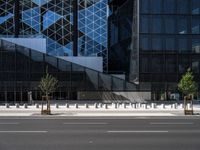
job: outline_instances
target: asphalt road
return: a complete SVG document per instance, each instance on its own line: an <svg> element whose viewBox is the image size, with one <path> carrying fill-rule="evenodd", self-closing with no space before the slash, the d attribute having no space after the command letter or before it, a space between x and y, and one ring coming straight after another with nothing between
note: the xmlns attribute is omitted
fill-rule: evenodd
<svg viewBox="0 0 200 150"><path fill-rule="evenodd" d="M200 117L152 117L138 117L126 118L128 117L116 118L111 117L103 118L63 118L59 117L35 118L34 117L30 118L16 118L0 117L0 150L200 150Z"/></svg>

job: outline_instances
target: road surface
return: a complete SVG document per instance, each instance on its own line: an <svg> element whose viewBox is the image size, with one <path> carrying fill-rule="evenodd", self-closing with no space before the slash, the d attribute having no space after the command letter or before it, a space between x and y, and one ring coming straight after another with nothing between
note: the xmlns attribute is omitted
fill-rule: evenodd
<svg viewBox="0 0 200 150"><path fill-rule="evenodd" d="M0 117L0 150L200 150L200 117L120 117L90 118L56 117L46 117L42 118L34 117Z"/></svg>

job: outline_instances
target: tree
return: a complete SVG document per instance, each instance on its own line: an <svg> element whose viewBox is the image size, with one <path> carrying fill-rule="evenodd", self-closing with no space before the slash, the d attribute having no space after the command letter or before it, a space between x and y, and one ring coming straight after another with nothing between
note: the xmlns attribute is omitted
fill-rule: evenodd
<svg viewBox="0 0 200 150"><path fill-rule="evenodd" d="M182 78L178 84L178 87L179 91L183 93L184 95L185 96L189 97L188 96L196 93L197 91L197 84L194 80L194 77L192 72L190 68L189 68L186 73L182 76Z"/></svg>
<svg viewBox="0 0 200 150"><path fill-rule="evenodd" d="M179 83L178 86L179 91L183 93L184 97L184 111L185 115L193 115L193 104L192 99L193 101L193 95L197 92L198 86L197 88L197 84L194 80L194 77L192 72L190 68L189 68L186 73L182 76L182 78ZM191 107L188 106L188 104L191 104Z"/></svg>
<svg viewBox="0 0 200 150"><path fill-rule="evenodd" d="M50 94L51 94L56 91L56 90L58 86L58 80L54 77L48 73L48 68L46 68L46 74L45 76L41 78L41 80L39 84L39 87L42 92L45 96L43 96L47 101L47 108L46 112L43 112L43 104L42 107L42 115L43 113L50 114L50 97L49 99Z"/></svg>

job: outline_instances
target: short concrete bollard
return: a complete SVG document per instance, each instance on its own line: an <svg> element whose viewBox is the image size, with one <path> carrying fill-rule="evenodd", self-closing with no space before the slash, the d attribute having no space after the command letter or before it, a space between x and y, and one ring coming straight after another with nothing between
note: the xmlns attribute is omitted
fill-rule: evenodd
<svg viewBox="0 0 200 150"><path fill-rule="evenodd" d="M55 106L58 110L59 106L56 102Z"/></svg>
<svg viewBox="0 0 200 150"><path fill-rule="evenodd" d="M122 105L125 110L126 108L126 103L122 103L124 104Z"/></svg>
<svg viewBox="0 0 200 150"><path fill-rule="evenodd" d="M28 106L25 102L24 107L26 110L28 107Z"/></svg>
<svg viewBox="0 0 200 150"><path fill-rule="evenodd" d="M177 109L177 103L173 104L172 105L172 109Z"/></svg>
<svg viewBox="0 0 200 150"><path fill-rule="evenodd" d="M105 106L105 109L108 109L108 104L103 105Z"/></svg>
<svg viewBox="0 0 200 150"><path fill-rule="evenodd" d="M69 108L70 107L68 102L67 104L66 102L66 108Z"/></svg>
<svg viewBox="0 0 200 150"><path fill-rule="evenodd" d="M19 108L20 107L18 103L14 105L17 107L15 108Z"/></svg>
<svg viewBox="0 0 200 150"><path fill-rule="evenodd" d="M35 107L38 108L39 108L39 104L35 104Z"/></svg>
<svg viewBox="0 0 200 150"><path fill-rule="evenodd" d="M101 103L99 104L100 108L103 108L103 103Z"/></svg>
<svg viewBox="0 0 200 150"><path fill-rule="evenodd" d="M114 106L116 110L118 107L118 103L115 103Z"/></svg>
<svg viewBox="0 0 200 150"><path fill-rule="evenodd" d="M7 102L5 105L6 108L10 108L10 106Z"/></svg>
<svg viewBox="0 0 200 150"><path fill-rule="evenodd" d="M77 109L79 108L79 107L77 103L75 105L76 110Z"/></svg>
<svg viewBox="0 0 200 150"><path fill-rule="evenodd" d="M162 103L162 109L165 109L166 108L164 103L163 105Z"/></svg>
<svg viewBox="0 0 200 150"><path fill-rule="evenodd" d="M147 103L143 104L143 108L146 109L147 109L147 104L145 104Z"/></svg>
<svg viewBox="0 0 200 150"><path fill-rule="evenodd" d="M86 102L85 107L85 108L89 108L89 106Z"/></svg>
<svg viewBox="0 0 200 150"><path fill-rule="evenodd" d="M136 108L139 109L139 103L136 103Z"/></svg>
<svg viewBox="0 0 200 150"><path fill-rule="evenodd" d="M184 107L182 103L178 106L182 109L184 108Z"/></svg>
<svg viewBox="0 0 200 150"><path fill-rule="evenodd" d="M136 109L137 108L136 103L133 103L132 106L132 108Z"/></svg>
<svg viewBox="0 0 200 150"><path fill-rule="evenodd" d="M96 102L94 105L95 109L98 109L98 104Z"/></svg>
<svg viewBox="0 0 200 150"><path fill-rule="evenodd" d="M111 107L114 108L115 108L115 103L112 103Z"/></svg>
<svg viewBox="0 0 200 150"><path fill-rule="evenodd" d="M156 109L157 106L156 103L151 103L151 107L152 109Z"/></svg>

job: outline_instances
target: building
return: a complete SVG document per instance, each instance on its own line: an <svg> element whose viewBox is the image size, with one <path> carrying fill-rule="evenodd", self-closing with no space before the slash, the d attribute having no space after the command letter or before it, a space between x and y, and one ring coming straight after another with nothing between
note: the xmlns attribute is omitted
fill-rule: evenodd
<svg viewBox="0 0 200 150"><path fill-rule="evenodd" d="M134 83L127 82L121 78L103 73L103 66L106 72L107 70L107 20L109 13L107 0L2 0L0 3L0 103L16 103L29 102L30 96L34 100L40 100L42 95L38 87L40 80L45 74L46 68L48 68L48 72L54 76L59 80L59 87L52 97L58 100L77 100L92 99L99 100L106 99L110 100L115 99L129 99L136 100L133 98L142 99L135 93L130 93L137 90Z"/></svg>
<svg viewBox="0 0 200 150"><path fill-rule="evenodd" d="M109 18L108 37L109 41L108 42L109 51L108 58L108 70L114 73L117 72L125 72L127 80L136 83L141 91L151 91L151 96L152 100L160 100L169 99L173 93L177 93L177 83L180 79L183 73L190 67L195 75L195 79L200 86L200 16L200 0L110 0L109 3L111 14Z"/></svg>
<svg viewBox="0 0 200 150"><path fill-rule="evenodd" d="M56 56L101 56L107 49L107 21L108 15L107 10L108 6L107 0L41 0L0 0L0 37L11 38L17 37L20 38L45 38L47 46L46 50L48 54Z"/></svg>

